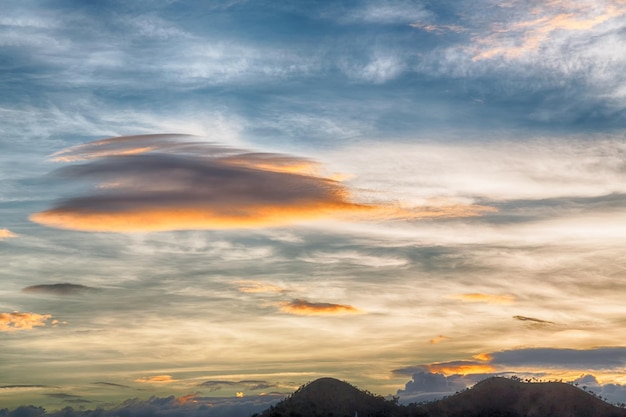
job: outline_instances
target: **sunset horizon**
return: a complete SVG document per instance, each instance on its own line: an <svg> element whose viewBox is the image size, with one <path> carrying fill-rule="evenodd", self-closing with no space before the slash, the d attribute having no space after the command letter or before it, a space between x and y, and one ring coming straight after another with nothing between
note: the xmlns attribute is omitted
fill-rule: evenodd
<svg viewBox="0 0 626 417"><path fill-rule="evenodd" d="M403 402L444 397L494 375L582 384L613 403L626 403L626 117L626 4L623 0L475 1L422 0L269 2L264 0L96 2L4 2L0 25L0 125L0 416L17 417L19 407L40 407L51 413L71 407L78 417L90 417L88 411L131 407L139 416L162 403L179 416L245 417L264 410L305 383L327 376Z"/></svg>

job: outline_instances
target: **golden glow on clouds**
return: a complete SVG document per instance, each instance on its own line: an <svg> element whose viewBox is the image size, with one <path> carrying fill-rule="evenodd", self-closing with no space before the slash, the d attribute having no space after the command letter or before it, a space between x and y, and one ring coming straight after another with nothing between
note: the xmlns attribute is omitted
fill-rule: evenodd
<svg viewBox="0 0 626 417"><path fill-rule="evenodd" d="M242 398L244 397L244 393L242 392L236 392L236 394L235 394L237 398Z"/></svg>
<svg viewBox="0 0 626 417"><path fill-rule="evenodd" d="M285 292L285 289L281 287L275 285L257 281L240 281L236 283L240 292L247 293L281 293Z"/></svg>
<svg viewBox="0 0 626 417"><path fill-rule="evenodd" d="M480 361L490 361L493 359L492 355L485 353L479 353L481 354L474 355L473 358Z"/></svg>
<svg viewBox="0 0 626 417"><path fill-rule="evenodd" d="M143 383L170 383L176 381L169 375L156 375L158 376L142 377L134 380L134 382Z"/></svg>
<svg viewBox="0 0 626 417"><path fill-rule="evenodd" d="M128 232L209 229L234 229L272 227L292 224L301 221L313 220L330 217L344 211L354 210L360 211L368 208L346 202L336 201L334 202L318 202L302 207L267 207L253 206L243 207L230 213L225 213L221 211L212 211L209 206L201 209L193 208L155 209L147 208L135 211L98 213L67 209L54 209L30 215L31 220L46 226L64 229L98 232Z"/></svg>
<svg viewBox="0 0 626 417"><path fill-rule="evenodd" d="M430 339L429 343L432 344L436 344L440 343L445 340L449 338L448 337L441 335L438 336L434 338Z"/></svg>
<svg viewBox="0 0 626 417"><path fill-rule="evenodd" d="M50 314L40 314L27 312L23 313L16 311L9 313L0 313L0 331L9 332L24 330L29 330L35 327L41 327L45 326L47 321L52 317Z"/></svg>
<svg viewBox="0 0 626 417"><path fill-rule="evenodd" d="M435 363L427 366L428 371L432 373L440 373L446 375L460 374L463 375L472 374L491 373L496 371L496 368L488 364L476 362L464 361L459 361L455 362Z"/></svg>
<svg viewBox="0 0 626 417"><path fill-rule="evenodd" d="M331 218L358 220L408 220L479 216L496 210L491 207L469 204L437 204L419 207L402 207L395 203L363 204L356 201L352 192L341 182L317 175L317 163L304 158L268 153L255 153L216 145L182 135L147 135L106 139L70 148L57 153L56 160L65 161L87 160L92 162L66 167L60 171L64 178L97 181L94 194L65 200L54 208L30 215L32 221L55 228L97 232L129 232L210 229L233 229L281 226L307 221Z"/></svg>
<svg viewBox="0 0 626 417"><path fill-rule="evenodd" d="M197 398L198 398L197 394L188 394L176 398L176 401L180 404L192 403L196 403L198 402Z"/></svg>
<svg viewBox="0 0 626 417"><path fill-rule="evenodd" d="M507 294L503 295L490 294L476 293L467 293L465 294L458 294L452 295L448 298L451 298L467 302L487 303L492 304L509 304L515 302L515 297Z"/></svg>
<svg viewBox="0 0 626 417"><path fill-rule="evenodd" d="M301 299L297 299L290 302L284 302L279 304L280 308L280 311L291 314L300 315L327 315L350 314L359 314L363 313L361 310L349 305L327 303L311 302Z"/></svg>
<svg viewBox="0 0 626 417"><path fill-rule="evenodd" d="M526 54L537 50L550 41L556 31L588 31L609 20L626 14L626 5L621 1L589 3L558 0L546 2L532 9L527 19L514 22L502 22L492 26L492 34L488 36L475 37L474 40L479 46L473 60L491 59L498 56L509 58L518 58Z"/></svg>
<svg viewBox="0 0 626 417"><path fill-rule="evenodd" d="M5 228L6 229L0 229L0 240L17 237L18 236L14 233Z"/></svg>

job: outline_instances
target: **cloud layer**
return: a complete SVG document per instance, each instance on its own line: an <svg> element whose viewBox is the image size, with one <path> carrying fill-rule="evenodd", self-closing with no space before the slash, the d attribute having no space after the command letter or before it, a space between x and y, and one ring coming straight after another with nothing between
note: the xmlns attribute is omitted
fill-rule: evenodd
<svg viewBox="0 0 626 417"><path fill-rule="evenodd" d="M146 136L123 137L97 141L61 152L54 157L67 161L96 160L62 169L58 174L72 180L89 179L98 183L98 188L91 194L66 200L52 209L31 215L31 220L48 226L87 231L158 231L184 229L219 229L273 226L326 217L343 213L366 211L369 207L351 202L348 190L337 181L309 174L311 163L303 159L284 155L252 153L196 141L190 141L183 135L150 135Z"/></svg>

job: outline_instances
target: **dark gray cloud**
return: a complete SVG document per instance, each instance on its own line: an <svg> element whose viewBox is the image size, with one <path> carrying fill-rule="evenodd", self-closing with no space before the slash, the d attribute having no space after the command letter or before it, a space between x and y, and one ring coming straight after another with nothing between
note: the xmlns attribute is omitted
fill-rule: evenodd
<svg viewBox="0 0 626 417"><path fill-rule="evenodd" d="M0 417L36 417L45 415L47 417L148 417L156 415L167 417L248 417L252 414L260 412L279 401L284 396L254 396L242 398L226 398L204 397L190 395L181 397L153 397L146 400L136 399L130 399L117 406L108 409L78 410L68 407L60 411L47 412L42 407L22 406L10 411L6 409L0 410Z"/></svg>
<svg viewBox="0 0 626 417"><path fill-rule="evenodd" d="M59 283L55 284L43 284L26 287L21 290L26 293L39 294L68 295L72 295L85 293L98 291L98 289L91 287L78 284L64 283Z"/></svg>
<svg viewBox="0 0 626 417"><path fill-rule="evenodd" d="M92 401L85 399L78 395L69 394L65 393L49 393L43 395L52 398L61 400L66 403L81 404L91 403Z"/></svg>
<svg viewBox="0 0 626 417"><path fill-rule="evenodd" d="M132 388L130 386L115 383L107 382L95 382L92 384L97 385L108 386L112 387L121 388Z"/></svg>
<svg viewBox="0 0 626 417"><path fill-rule="evenodd" d="M226 157L224 148L208 143L181 143L175 134L109 138L72 148L56 156L65 160L86 159L90 162L63 168L57 172L64 178L78 181L91 180L98 185L95 191L79 197L67 199L49 210L32 215L31 220L53 227L90 231L155 231L189 229L214 229L268 226L278 225L327 216L332 213L361 210L367 208L348 201L348 191L340 183L313 174L313 163L306 159L283 155L230 151Z"/></svg>
<svg viewBox="0 0 626 417"><path fill-rule="evenodd" d="M509 350L491 353L488 355L492 358L488 363L495 366L510 367L519 366L574 369L593 370L622 368L626 363L626 347L601 347L598 348L582 350L555 348L533 348Z"/></svg>
<svg viewBox="0 0 626 417"><path fill-rule="evenodd" d="M525 322L531 326L532 327L542 327L552 325L556 324L555 323L550 321L543 320L531 317L524 316L518 315L516 315L512 318L519 321Z"/></svg>

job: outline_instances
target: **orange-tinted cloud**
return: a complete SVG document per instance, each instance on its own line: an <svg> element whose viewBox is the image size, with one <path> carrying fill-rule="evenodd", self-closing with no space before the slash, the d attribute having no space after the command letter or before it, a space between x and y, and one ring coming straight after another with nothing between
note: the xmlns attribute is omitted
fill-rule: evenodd
<svg viewBox="0 0 626 417"><path fill-rule="evenodd" d="M575 2L564 0L545 1L542 5L529 11L527 18L514 22L500 22L492 27L492 33L486 36L476 36L474 40L477 46L473 60L475 61L502 56L508 58L517 58L523 55L536 50L549 41L553 33L557 31L587 31L615 17L626 15L626 4L620 0L598 4L591 2Z"/></svg>
<svg viewBox="0 0 626 417"><path fill-rule="evenodd" d="M474 355L473 358L480 361L490 361L493 359L492 355L491 355L487 353L479 353L481 354Z"/></svg>
<svg viewBox="0 0 626 417"><path fill-rule="evenodd" d="M0 240L8 239L17 237L18 236L14 233L5 228L6 229L0 229Z"/></svg>
<svg viewBox="0 0 626 417"><path fill-rule="evenodd" d="M441 373L446 375L459 374L465 375L470 374L488 373L495 372L495 368L487 363L470 361L450 361L452 362L433 363L435 364L425 365L429 372L434 373Z"/></svg>
<svg viewBox="0 0 626 417"><path fill-rule="evenodd" d="M176 381L169 375L156 375L158 376L142 377L134 380L134 382L143 383L168 383Z"/></svg>
<svg viewBox="0 0 626 417"><path fill-rule="evenodd" d="M10 313L0 313L0 331L8 332L33 329L35 327L41 327L45 326L47 321L51 318L51 315L45 314L29 313L31 312L22 313L15 311Z"/></svg>
<svg viewBox="0 0 626 417"><path fill-rule="evenodd" d="M507 294L503 295L490 294L476 293L467 293L465 294L457 294L449 296L449 298L457 299L466 302L474 302L494 304L509 304L515 302L515 297Z"/></svg>
<svg viewBox="0 0 626 417"><path fill-rule="evenodd" d="M353 306L347 305L327 303L311 302L301 299L297 299L290 302L285 302L280 304L280 310L286 313L298 315L326 315L349 314L358 314L363 312Z"/></svg>
<svg viewBox="0 0 626 417"><path fill-rule="evenodd" d="M441 335L438 336L429 340L429 343L432 344L437 344L445 340L446 339L448 339L448 337Z"/></svg>
<svg viewBox="0 0 626 417"><path fill-rule="evenodd" d="M236 283L240 292L247 293L281 293L287 291L283 288L275 285L257 281L240 281Z"/></svg>
<svg viewBox="0 0 626 417"><path fill-rule="evenodd" d="M323 218L338 218L358 220L423 219L477 216L496 209L475 205L437 205L404 209L393 204L363 204L358 202L348 188L340 182L317 174L318 164L308 159L271 153L250 152L209 143L193 137L170 134L120 137L97 141L74 147L55 154L55 159L62 161L88 161L84 164L68 166L57 171L58 176L72 180L92 181L96 184L92 194L65 200L53 208L30 216L32 221L51 227L83 231L116 232L249 228L279 226Z"/></svg>

